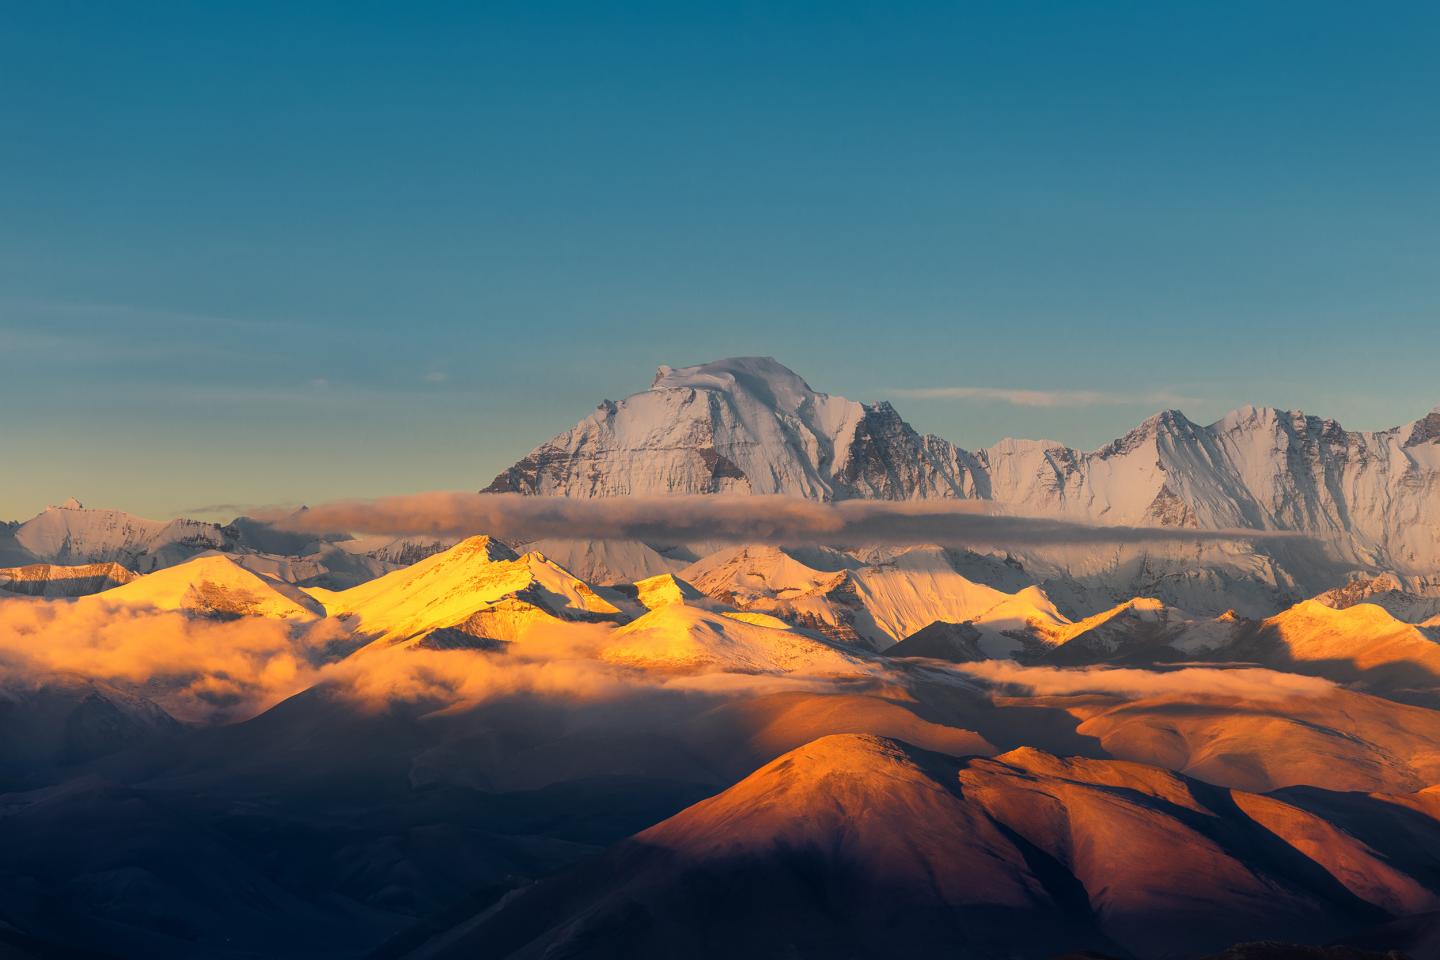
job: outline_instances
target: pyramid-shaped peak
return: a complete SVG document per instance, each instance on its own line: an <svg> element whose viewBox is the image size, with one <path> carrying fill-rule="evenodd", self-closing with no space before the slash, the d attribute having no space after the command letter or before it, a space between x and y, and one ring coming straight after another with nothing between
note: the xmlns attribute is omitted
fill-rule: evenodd
<svg viewBox="0 0 1440 960"><path fill-rule="evenodd" d="M639 602L648 609L652 609L673 604L681 604L705 599L705 595L689 583L670 573L665 573L637 581L633 584Z"/></svg>
<svg viewBox="0 0 1440 960"><path fill-rule="evenodd" d="M1197 426L1179 409L1168 409L1156 413L1144 420L1131 434L1139 433L1152 434L1160 432L1175 432L1186 433L1193 432Z"/></svg>
<svg viewBox="0 0 1440 960"><path fill-rule="evenodd" d="M1179 410L1169 409L1152 415L1123 437L1112 442L1098 452L1103 458L1128 454L1162 437L1168 437L1179 440L1193 436L1199 428Z"/></svg>
<svg viewBox="0 0 1440 960"><path fill-rule="evenodd" d="M1151 416L1147 422L1168 426L1175 425L1191 425L1191 420L1179 409L1171 408L1159 412Z"/></svg>
<svg viewBox="0 0 1440 960"><path fill-rule="evenodd" d="M510 561L518 558L518 554L507 545L487 535L477 535L464 539L442 554L452 558L470 558L483 560L489 562Z"/></svg>
<svg viewBox="0 0 1440 960"><path fill-rule="evenodd" d="M273 617L283 619L310 619L323 614L323 606L299 588L244 568L230 555L216 551L206 551L185 562L147 574L93 596L92 601L163 610L173 610L222 619L250 616Z"/></svg>
<svg viewBox="0 0 1440 960"><path fill-rule="evenodd" d="M79 510L84 509L84 505L75 497L71 496L66 498L64 501L57 505L53 505L51 509L74 510Z"/></svg>
<svg viewBox="0 0 1440 960"><path fill-rule="evenodd" d="M1404 444L1406 448L1417 446L1423 443L1430 443L1440 441L1440 406L1436 406L1429 414L1413 423L1409 435Z"/></svg>
<svg viewBox="0 0 1440 960"><path fill-rule="evenodd" d="M1253 404L1245 404L1230 411L1212 426L1223 429L1230 429L1277 422L1283 415L1281 411L1273 407L1260 406Z"/></svg>

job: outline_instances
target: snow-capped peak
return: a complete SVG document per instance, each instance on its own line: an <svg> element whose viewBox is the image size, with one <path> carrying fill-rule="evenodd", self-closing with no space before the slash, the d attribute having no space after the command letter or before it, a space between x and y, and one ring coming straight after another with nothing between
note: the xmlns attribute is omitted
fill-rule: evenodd
<svg viewBox="0 0 1440 960"><path fill-rule="evenodd" d="M330 616L346 616L359 632L384 644L417 640L432 631L453 628L494 640L512 640L533 623L554 619L590 619L617 616L621 611L588 585L536 551L520 555L488 536L474 536L416 563L344 591L311 589L307 592L321 602Z"/></svg>
<svg viewBox="0 0 1440 960"><path fill-rule="evenodd" d="M687 388L731 392L741 391L755 397L770 408L795 413L807 402L826 395L817 393L798 375L771 357L739 357L679 368L661 365L651 386L651 391Z"/></svg>
<svg viewBox="0 0 1440 960"><path fill-rule="evenodd" d="M1435 443L1440 442L1440 405L1437 405L1429 414L1410 425L1404 445L1407 448L1415 447L1425 443Z"/></svg>
<svg viewBox="0 0 1440 960"><path fill-rule="evenodd" d="M38 562L73 564L115 561L136 572L146 572L182 561L210 549L224 549L233 545L227 532L218 525L183 519L165 521L144 519L117 510L84 508L74 497L57 506L53 506L20 525L15 532L15 542Z"/></svg>
<svg viewBox="0 0 1440 960"><path fill-rule="evenodd" d="M483 563L503 562L517 559L519 555L505 544L487 535L475 535L460 541L446 551L449 558L454 561L473 561Z"/></svg>
<svg viewBox="0 0 1440 960"><path fill-rule="evenodd" d="M540 446L493 481L486 491L588 497L720 493L783 494L821 500L856 498L897 499L974 496L968 461L951 443L917 434L888 404L869 405L815 391L801 377L771 358L741 357L681 368L661 366L650 389L616 402L605 402L571 430Z"/></svg>
<svg viewBox="0 0 1440 960"><path fill-rule="evenodd" d="M180 564L154 572L88 598L86 602L184 612L223 619L245 616L258 616L285 619L312 619L323 614L322 606L298 588L242 568L228 555L209 551Z"/></svg>
<svg viewBox="0 0 1440 960"><path fill-rule="evenodd" d="M1117 440L1088 453L1053 442L1008 440L972 454L940 438L918 435L888 403L860 403L814 390L797 374L769 357L739 357L684 367L660 366L650 389L602 406L571 430L542 445L496 478L487 491L589 497L683 494L782 494L820 500L986 498L1024 512L1090 523L1205 529L1289 530L1319 537L1331 558L1321 564L1301 550L1274 545L1216 544L1206 552L1222 570L1215 583L1253 578L1276 603L1335 586L1330 564L1410 575L1432 572L1440 561L1440 409L1409 424L1378 432L1349 432L1332 420L1274 407L1243 406L1205 427L1176 410L1162 410ZM1137 564L1133 580L1112 590L1108 602L1154 587L1143 570L1171 563L1170 548L1156 544L1103 559L1095 552L1057 546L1029 550L1022 562L1066 575L1096 576L1123 554ZM1187 591L1162 597L1208 611L1213 605ZM1236 605L1233 598L1216 598L1215 611Z"/></svg>

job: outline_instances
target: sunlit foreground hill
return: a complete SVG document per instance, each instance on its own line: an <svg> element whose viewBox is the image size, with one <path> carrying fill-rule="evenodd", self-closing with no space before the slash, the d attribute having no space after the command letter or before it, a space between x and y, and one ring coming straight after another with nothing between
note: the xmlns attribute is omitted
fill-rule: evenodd
<svg viewBox="0 0 1440 960"><path fill-rule="evenodd" d="M1411 846L1432 828L1440 801L1434 790L1402 801L1357 794L1347 799L1346 812L1396 822L1358 839L1307 809L1303 802L1221 789L1142 764L1059 758L1028 746L987 758L954 759L881 737L851 734L822 737L781 756L734 786L633 837L599 860L527 889L436 941L432 956L520 955L695 956L777 955L777 944L812 956L926 954L942 949L955 956L1042 956L1082 945L1122 955L1158 956L1266 932L1292 938L1324 937L1387 914L1433 911L1437 896L1401 866L1420 867L1437 852L1433 834L1423 854Z"/></svg>
<svg viewBox="0 0 1440 960"><path fill-rule="evenodd" d="M1073 621L1038 587L967 577L975 561L925 546L858 568L833 554L752 547L721 552L690 570L608 585L589 583L546 554L479 536L348 589L299 588L212 551L81 598L16 595L0 605L0 949L12 956L338 957L937 956L1037 959L1085 949L1116 958L1204 957L1243 941L1350 942L1432 956L1440 907L1440 678L1433 627L1403 622L1379 605L1307 601L1267 619L1196 616L1144 597Z"/></svg>

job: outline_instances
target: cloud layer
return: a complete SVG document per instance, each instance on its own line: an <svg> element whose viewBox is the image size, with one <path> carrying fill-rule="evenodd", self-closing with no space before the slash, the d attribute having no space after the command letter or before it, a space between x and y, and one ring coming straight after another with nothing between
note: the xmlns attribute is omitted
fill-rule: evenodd
<svg viewBox="0 0 1440 960"><path fill-rule="evenodd" d="M873 501L819 502L783 496L685 496L591 499L455 492L428 493L325 503L296 514L273 514L262 517L282 528L320 533L336 531L376 534L462 536L482 533L522 541L547 538L630 540L664 543L710 541L793 545L820 544L840 546L919 544L1025 546L1064 544L1194 541L1242 541L1294 536L1286 533L1246 530L1200 530L1153 527L1097 526L1061 520L1003 514L978 501L881 502Z"/></svg>
<svg viewBox="0 0 1440 960"><path fill-rule="evenodd" d="M318 675L311 663L328 644L344 636L344 628L332 619L301 626L263 618L220 621L190 617L178 612L130 608L89 598L80 602L0 599L0 679L77 675L127 686L154 700L179 719L198 721L244 719L312 684Z"/></svg>
<svg viewBox="0 0 1440 960"><path fill-rule="evenodd" d="M599 653L614 631L610 625L577 623L537 625L500 653L403 647L371 648L335 661L336 651L352 650L355 640L346 624L334 618L301 624L260 617L221 621L170 611L115 605L96 597L73 601L39 601L28 598L0 599L0 701L9 686L33 687L66 676L99 680L146 697L180 720L199 723L241 722L312 686L320 686L362 708L379 709L396 702L418 703L437 711L464 709L486 701L515 697L549 698L573 704L621 701L655 694L730 697L789 691L824 691L827 682L805 677L649 672L603 660Z"/></svg>

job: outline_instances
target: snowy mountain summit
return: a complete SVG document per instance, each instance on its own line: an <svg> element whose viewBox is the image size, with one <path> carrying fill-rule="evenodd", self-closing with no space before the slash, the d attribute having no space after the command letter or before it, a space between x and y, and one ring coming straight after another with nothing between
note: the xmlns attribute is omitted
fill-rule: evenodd
<svg viewBox="0 0 1440 960"><path fill-rule="evenodd" d="M586 497L710 493L785 494L823 500L863 498L892 500L974 496L973 463L967 454L941 438L919 435L887 403L865 404L814 391L801 377L771 358L745 357L680 368L660 367L649 390L618 401L606 401L573 429L542 445L493 480L486 491Z"/></svg>
<svg viewBox="0 0 1440 960"><path fill-rule="evenodd" d="M1030 513L1093 523L1302 532L1323 543L1326 561L1278 546L1260 549L1266 556L1284 554L1289 574L1271 569L1269 559L1243 561L1234 573L1247 580L1258 575L1276 590L1295 578L1316 589L1335 585L1332 565L1422 577L1440 566L1440 408L1411 423L1376 432L1348 431L1332 420L1272 408L1242 407L1207 427L1174 410L1157 413L1128 434L1092 452L1048 441L1006 440L972 454L939 437L918 435L888 403L865 404L818 392L774 359L750 357L659 370L650 388L620 401L606 401L573 429L541 445L491 483L486 492L596 497L663 494L776 493L822 500L984 498ZM1084 556L1048 555L1071 573L1096 562L1094 550ZM1147 550L1152 565L1165 548Z"/></svg>

